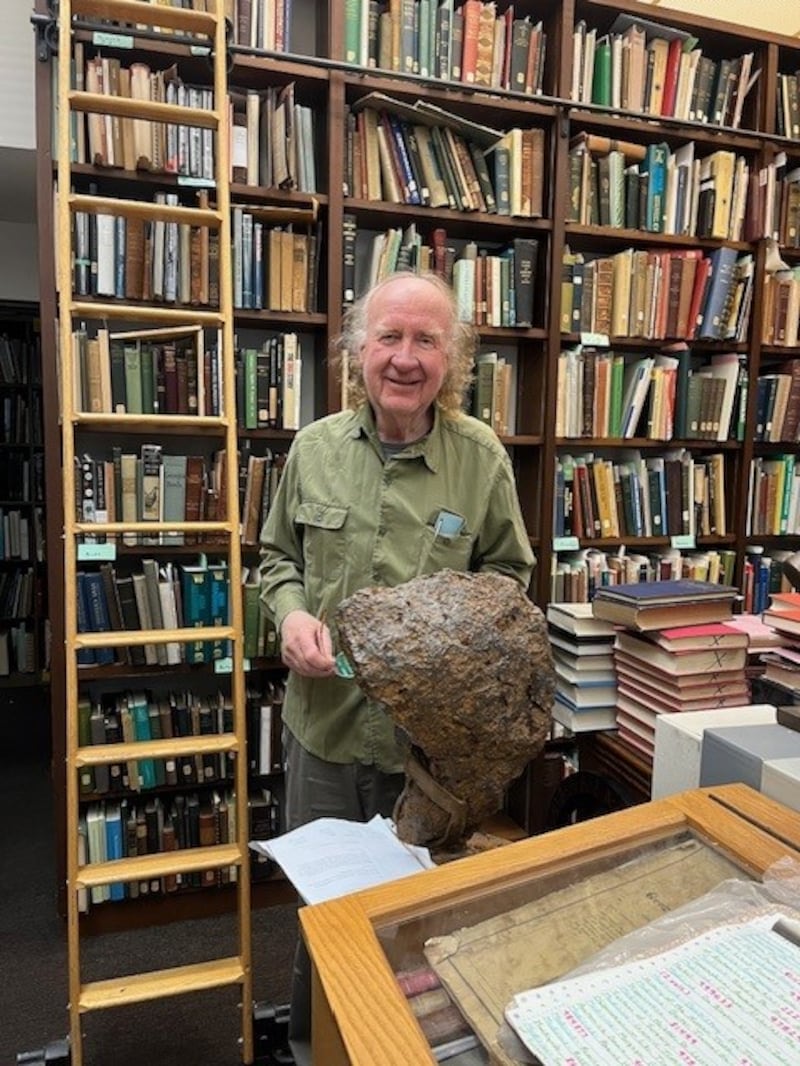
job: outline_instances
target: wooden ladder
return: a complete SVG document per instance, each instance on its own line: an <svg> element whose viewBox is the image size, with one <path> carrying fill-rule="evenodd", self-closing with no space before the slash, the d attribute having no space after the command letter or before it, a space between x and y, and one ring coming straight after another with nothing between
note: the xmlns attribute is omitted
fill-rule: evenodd
<svg viewBox="0 0 800 1066"><path fill-rule="evenodd" d="M69 976L69 1031L73 1066L83 1063L81 1018L87 1012L230 985L240 985L242 1061L253 1062L246 735L237 460L229 186L229 141L226 83L226 36L223 0L217 0L215 14L132 0L59 0L59 34L57 156L57 277L58 281L64 519L64 595L66 667L66 758L67 928ZM214 436L225 450L226 520L213 522L112 522L102 527L103 534L180 532L197 535L214 534L228 557L230 624L205 628L91 633L78 632L76 587L78 544L82 534L98 534L98 526L74 518L76 433L109 433ZM232 649L231 697L234 711L232 732L216 735L81 747L78 732L78 652L82 649L204 640L228 640ZM167 759L213 753L234 754L236 841L86 865L79 858L79 775L82 768L145 758ZM205 962L86 983L82 979L79 895L95 886L137 881L224 867L236 867L238 954ZM222 354L222 416L193 416L90 413L77 410L73 384L78 369L71 345L75 320L121 319L161 326L199 325L218 330ZM185 223L219 230L219 311L143 306L73 297L72 264L72 218L76 211ZM204 127L214 131L216 204L213 210L71 194L70 116L77 111ZM70 84L73 24L75 17L183 32L197 45L208 47L213 67L213 111L76 91Z"/></svg>

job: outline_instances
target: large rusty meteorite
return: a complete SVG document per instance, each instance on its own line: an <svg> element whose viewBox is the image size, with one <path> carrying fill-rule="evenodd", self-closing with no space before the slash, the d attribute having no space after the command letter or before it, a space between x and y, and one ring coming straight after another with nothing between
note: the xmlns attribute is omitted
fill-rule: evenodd
<svg viewBox="0 0 800 1066"><path fill-rule="evenodd" d="M542 747L549 729L555 681L545 619L513 579L494 573L462 573L446 570L391 588L365 588L341 603L336 619L339 638L364 693L382 705L411 741L406 784L394 814L399 836L410 843L452 847L463 843L485 817L500 809L505 789Z"/></svg>

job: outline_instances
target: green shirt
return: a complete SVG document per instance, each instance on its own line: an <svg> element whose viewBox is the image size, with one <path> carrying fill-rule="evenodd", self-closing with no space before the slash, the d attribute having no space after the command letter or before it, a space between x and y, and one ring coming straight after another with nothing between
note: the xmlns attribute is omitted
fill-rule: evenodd
<svg viewBox="0 0 800 1066"><path fill-rule="evenodd" d="M333 622L338 603L366 586L395 586L417 576L447 568L459 571L494 570L514 577L527 589L535 560L521 514L510 459L492 429L470 416L447 420L437 411L432 433L387 460L378 439L370 407L330 415L299 431L292 446L261 539L262 598L279 631L286 614L298 608ZM402 757L390 718L348 679L309 679L290 671L283 709L284 722L304 747L315 756L336 763L362 762L389 772L402 770ZM435 532L436 519L445 511L451 529L462 518L460 531L449 538Z"/></svg>

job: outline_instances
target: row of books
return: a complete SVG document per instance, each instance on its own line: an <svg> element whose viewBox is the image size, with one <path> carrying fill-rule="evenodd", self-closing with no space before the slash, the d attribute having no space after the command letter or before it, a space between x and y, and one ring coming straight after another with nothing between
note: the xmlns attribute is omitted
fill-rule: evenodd
<svg viewBox="0 0 800 1066"><path fill-rule="evenodd" d="M702 158L695 158L695 142L689 142L673 150L664 141L641 146L630 142L607 150L608 138L580 133L572 142L570 152L570 190L568 222L728 240L741 240L747 210L750 169L745 159L731 151L720 149Z"/></svg>
<svg viewBox="0 0 800 1066"><path fill-rule="evenodd" d="M295 101L295 84L290 82L281 87L271 87L261 90L232 91L229 97L231 129L231 182L245 185L310 193L318 192L316 156L317 152L316 120L312 108Z"/></svg>
<svg viewBox="0 0 800 1066"><path fill-rule="evenodd" d="M14 674L32 674L37 671L36 650L36 636L32 623L27 622L15 625L0 625L0 677L8 677Z"/></svg>
<svg viewBox="0 0 800 1066"><path fill-rule="evenodd" d="M39 349L38 338L31 340L2 333L0 337L0 384L9 385L21 385L41 382L41 354Z"/></svg>
<svg viewBox="0 0 800 1066"><path fill-rule="evenodd" d="M233 31L233 43L243 47L270 51L287 52L291 50L291 24L292 0L225 0L224 6L225 12ZM201 9L201 5L206 4L208 0L192 0L192 5L196 10Z"/></svg>
<svg viewBox="0 0 800 1066"><path fill-rule="evenodd" d="M237 417L239 425L247 430L274 428L292 430L299 430L301 422L302 345L297 333L286 333L271 337L258 349L252 348L238 349L235 354L237 399Z"/></svg>
<svg viewBox="0 0 800 1066"><path fill-rule="evenodd" d="M800 596L792 589L782 589L771 594L762 616L764 623L768 625L778 639L778 643L760 656L764 667L763 678L787 693L785 703L797 704L800 687Z"/></svg>
<svg viewBox="0 0 800 1066"><path fill-rule="evenodd" d="M44 555L43 512L41 507L33 508L31 512L0 507L0 560L5 561L19 560L24 561L42 561Z"/></svg>
<svg viewBox="0 0 800 1066"><path fill-rule="evenodd" d="M214 183L213 130L205 125L192 126L176 123L161 123L109 114L73 112L70 117L71 129L71 161L75 163L179 175ZM117 58L99 55L85 59L82 41L75 41L71 66L72 85L76 91L166 104L206 111L214 108L213 91L208 88L188 86L182 81L175 66L155 71L145 62L133 62L127 67Z"/></svg>
<svg viewBox="0 0 800 1066"><path fill-rule="evenodd" d="M259 543L260 534L276 491L285 463L286 453L273 454L269 449L265 455L243 454L240 459L240 485L244 486L240 495L241 535L242 545L255 545Z"/></svg>
<svg viewBox="0 0 800 1066"><path fill-rule="evenodd" d="M275 681L268 681L257 688L248 690L246 696L247 746L250 774L257 776L267 776L282 769L283 764L282 729L282 709L284 694L283 682Z"/></svg>
<svg viewBox="0 0 800 1066"><path fill-rule="evenodd" d="M33 616L37 602L42 598L43 591L42 580L33 567L6 569L0 571L0 621L11 621L27 619Z"/></svg>
<svg viewBox="0 0 800 1066"><path fill-rule="evenodd" d="M471 413L482 421L491 426L500 437L512 436L516 431L517 359L515 354L502 355L495 351L483 351L478 354L470 407Z"/></svg>
<svg viewBox="0 0 800 1066"><path fill-rule="evenodd" d="M706 581L728 585L732 583L737 554L729 549L683 552L677 548L645 554L636 552L610 553L594 548L570 552L561 552L553 557L551 577L551 602L586 603L591 601L598 589L607 585L626 584L634 582L669 581L683 579Z"/></svg>
<svg viewBox="0 0 800 1066"><path fill-rule="evenodd" d="M92 337L84 327L74 331L72 337L75 372L75 406L78 411L97 413L159 414L212 416L221 414L221 373L219 336L213 346L206 346L202 326L189 326L164 329L112 332L101 326Z"/></svg>
<svg viewBox="0 0 800 1066"><path fill-rule="evenodd" d="M143 300L195 306L217 306L219 299L219 234L208 226L196 226L162 219L148 220L105 212L77 212L73 214L75 256L73 266L73 290L76 295L110 297L134 301ZM154 203L179 206L178 192L156 192L153 197ZM198 205L206 209L209 203L207 189L197 193Z"/></svg>
<svg viewBox="0 0 800 1066"><path fill-rule="evenodd" d="M98 570L78 570L76 597L79 632L107 633L114 631L130 631L225 626L229 616L229 584L226 563L208 563L203 557L198 564L160 563L153 559L144 559L138 572L118 575L112 563L103 563ZM207 663L227 658L230 654L229 641L224 638L207 641L156 643L118 647L79 649L76 654L79 666L105 666L120 662L136 665L167 665Z"/></svg>
<svg viewBox="0 0 800 1066"><path fill-rule="evenodd" d="M643 457L635 449L628 455L605 458L594 453L579 455L560 454L557 459L555 481L554 537L577 537L583 539L631 537L694 537L700 535L726 535L725 471L724 455L720 453L694 458L688 450L682 448L669 451L660 456Z"/></svg>
<svg viewBox="0 0 800 1066"><path fill-rule="evenodd" d="M800 72L778 72L776 88L777 103L776 112L776 131L780 135L794 139L800 138Z"/></svg>
<svg viewBox="0 0 800 1066"><path fill-rule="evenodd" d="M42 408L41 393L33 392L29 397L17 390L2 397L2 423L0 427L0 443L6 444L37 445L42 444Z"/></svg>
<svg viewBox="0 0 800 1066"><path fill-rule="evenodd" d="M680 349L655 355L629 358L611 351L580 348L561 351L558 362L556 420L556 436L560 438L590 437L627 439L642 436L652 440L699 439L725 441L732 437L741 441L744 436L748 381L744 359L736 353L713 354L708 365L692 366L691 353L685 344Z"/></svg>
<svg viewBox="0 0 800 1066"><path fill-rule="evenodd" d="M580 103L590 103L647 114L737 128L741 125L744 103L759 74L753 67L753 52L730 58L714 58L704 54L697 39L681 31L644 25L629 16L621 15L608 33L602 33L582 20L575 24L573 38L571 99Z"/></svg>
<svg viewBox="0 0 800 1066"><path fill-rule="evenodd" d="M420 121L429 117L378 93L353 105L348 116L344 181L346 193L357 198L504 215L539 218L543 212L545 139L543 128L514 128L505 133L493 132L488 149L470 136L469 125L463 134L457 127L458 120L444 113L443 123ZM371 99L383 106L363 106Z"/></svg>
<svg viewBox="0 0 800 1066"><path fill-rule="evenodd" d="M21 503L41 502L44 498L44 466L42 452L37 452L31 458L26 454L14 454L13 461L6 461L0 465L0 499L8 503Z"/></svg>
<svg viewBox="0 0 800 1066"><path fill-rule="evenodd" d="M774 372L762 373L757 380L755 440L773 442L790 441L795 443L800 433L800 360L793 359L780 364Z"/></svg>
<svg viewBox="0 0 800 1066"><path fill-rule="evenodd" d="M91 523L97 531L82 533L83 543L102 543L116 538L103 533L103 525L113 521L138 522L186 522L223 520L225 516L223 475L225 453L222 449L210 456L163 452L163 445L144 443L137 454L115 446L111 460L85 453L75 458L76 472L75 513L77 522ZM265 449L262 454L253 454L249 442L245 442L239 454L239 496L242 543L256 544L285 463L286 455ZM120 539L125 546L215 544L217 534L198 534L175 531L155 534L123 533Z"/></svg>
<svg viewBox="0 0 800 1066"><path fill-rule="evenodd" d="M800 266L764 274L764 297L762 317L762 343L784 347L796 347L800 333Z"/></svg>
<svg viewBox="0 0 800 1066"><path fill-rule="evenodd" d="M143 443L138 453L123 451L121 446L113 446L111 461L85 454L76 457L76 521L97 524L98 532L83 534L84 544L106 540L101 527L109 521L142 522L218 520L224 517L224 499L220 499L222 457L218 454L209 460L204 455L165 454L161 444ZM178 545L196 543L197 535L171 532L150 536L128 533L122 534L122 543L127 545L152 544Z"/></svg>
<svg viewBox="0 0 800 1066"><path fill-rule="evenodd" d="M372 284L402 269L419 273L430 271L439 275L453 287L457 300L460 320L477 325L530 328L534 323L538 267L539 241L531 238L516 238L506 245L480 248L475 241L450 242L443 226L433 230L429 244L424 244L414 223L403 229L396 226L380 234L358 229L356 216L347 213L344 218L344 249L343 276L345 303L352 303L357 293L365 292Z"/></svg>
<svg viewBox="0 0 800 1066"><path fill-rule="evenodd" d="M516 17L513 3L498 13L498 5L477 0L402 0L381 4L368 0L358 0L345 8L345 59L362 67L380 69L532 94L541 93L547 39L540 21L532 23L530 16Z"/></svg>
<svg viewBox="0 0 800 1066"><path fill-rule="evenodd" d="M127 690L96 698L82 697L78 703L78 743L81 748L108 744L140 742L169 738L223 734L232 732L233 714L230 699L220 692L205 697L188 691L172 691L159 695L143 690ZM232 755L225 752L188 755L166 759L148 757L119 763L80 766L78 787L81 796L142 791L167 786L194 785L228 779L233 773Z"/></svg>
<svg viewBox="0 0 800 1066"><path fill-rule="evenodd" d="M783 570L783 562L791 553L789 549L774 548L766 552L763 545L748 545L745 549L742 580L742 612L759 615L769 608L771 597L776 594L791 591L791 586Z"/></svg>
<svg viewBox="0 0 800 1066"><path fill-rule="evenodd" d="M303 312L316 310L321 243L320 227L302 234L290 225L284 227L270 226L258 216L258 210L234 206L232 220L233 243L232 247L233 303L235 309L243 309Z"/></svg>
<svg viewBox="0 0 800 1066"><path fill-rule="evenodd" d="M746 339L752 300L753 257L750 253L740 254L732 247L721 246L707 255L700 250L649 250L629 248L609 256L591 256L565 248L562 262L561 333L589 332L609 336L655 339L703 339L740 341Z"/></svg>
<svg viewBox="0 0 800 1066"><path fill-rule="evenodd" d="M230 791L215 789L209 792L187 792L168 797L152 796L146 799L126 798L89 804L79 820L79 863L101 863L123 858L225 843L236 840L235 817L236 808L235 797ZM235 866L183 874L177 873L143 881L119 882L90 888L79 900L79 909L86 910L90 904L121 901L125 899L230 883L237 879L238 872Z"/></svg>
<svg viewBox="0 0 800 1066"><path fill-rule="evenodd" d="M787 170L786 155L781 154L781 166L772 165L772 196L774 227L765 228L765 235L774 237L781 245L792 248L800 248L800 166ZM799 130L796 136L800 136Z"/></svg>
<svg viewBox="0 0 800 1066"><path fill-rule="evenodd" d="M745 530L747 535L793 535L800 532L800 470L794 453L786 453L776 456L757 456L751 461L747 510Z"/></svg>

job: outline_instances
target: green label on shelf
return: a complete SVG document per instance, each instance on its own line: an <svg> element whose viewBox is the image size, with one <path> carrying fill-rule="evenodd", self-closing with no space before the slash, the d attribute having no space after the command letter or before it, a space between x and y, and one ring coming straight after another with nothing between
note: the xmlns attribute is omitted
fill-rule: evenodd
<svg viewBox="0 0 800 1066"><path fill-rule="evenodd" d="M215 181L212 179L182 175L177 175L177 184L183 186L206 188L215 188Z"/></svg>
<svg viewBox="0 0 800 1066"><path fill-rule="evenodd" d="M190 54L197 56L205 56L209 55L211 50L208 46L196 45L192 45L190 48Z"/></svg>
<svg viewBox="0 0 800 1066"><path fill-rule="evenodd" d="M214 661L214 672L218 674L229 674L233 672L233 658L229 656ZM251 663L249 658L244 658L243 663L243 670L248 672L251 668Z"/></svg>
<svg viewBox="0 0 800 1066"><path fill-rule="evenodd" d="M116 560L116 544L112 542L107 543L82 543L77 545L77 560L80 562L99 561L112 561Z"/></svg>
<svg viewBox="0 0 800 1066"><path fill-rule="evenodd" d="M697 546L694 534L683 534L681 535L675 535L670 538L671 547L678 549L693 549Z"/></svg>
<svg viewBox="0 0 800 1066"><path fill-rule="evenodd" d="M562 536L553 538L553 551L559 551L578 550L580 547L580 542L578 537L574 536Z"/></svg>
<svg viewBox="0 0 800 1066"><path fill-rule="evenodd" d="M611 344L608 335L592 332L582 332L580 336L582 345L587 346L600 346L607 347Z"/></svg>
<svg viewBox="0 0 800 1066"><path fill-rule="evenodd" d="M94 31L92 40L94 45L129 49L133 48L134 40L133 36L99 31Z"/></svg>

